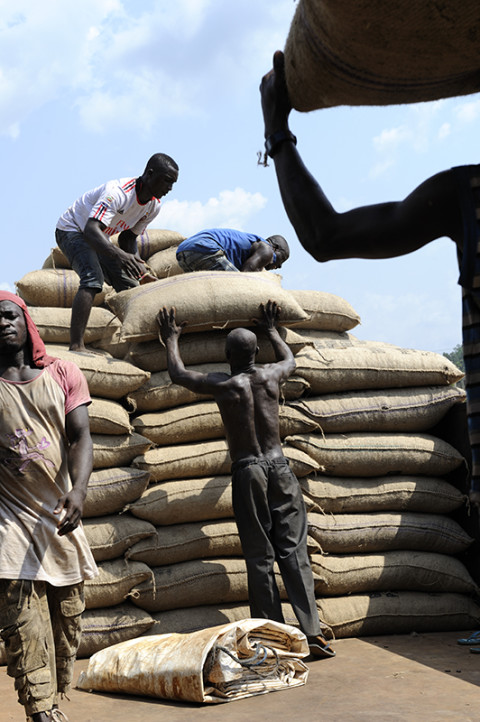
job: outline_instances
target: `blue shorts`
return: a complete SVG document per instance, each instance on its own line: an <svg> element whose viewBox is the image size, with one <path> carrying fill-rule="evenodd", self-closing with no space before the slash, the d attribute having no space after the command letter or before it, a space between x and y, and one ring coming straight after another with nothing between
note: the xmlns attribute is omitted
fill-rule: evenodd
<svg viewBox="0 0 480 722"><path fill-rule="evenodd" d="M228 260L224 252L220 250L214 253L203 253L191 250L187 250L178 252L176 257L179 265L185 272L189 272L207 270L232 271L238 272L240 270Z"/></svg>
<svg viewBox="0 0 480 722"><path fill-rule="evenodd" d="M79 289L86 288L100 292L105 281L117 291L121 291L138 285L138 281L127 275L123 269L121 263L117 259L99 255L85 240L83 233L79 232L56 229L55 234L57 244L68 260L72 268L80 278Z"/></svg>

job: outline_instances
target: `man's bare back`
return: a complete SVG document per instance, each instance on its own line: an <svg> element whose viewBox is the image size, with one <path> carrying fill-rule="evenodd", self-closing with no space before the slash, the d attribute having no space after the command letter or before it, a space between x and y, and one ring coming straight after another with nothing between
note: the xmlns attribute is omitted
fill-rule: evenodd
<svg viewBox="0 0 480 722"><path fill-rule="evenodd" d="M173 381L196 392L212 395L218 405L223 421L232 462L262 456L269 459L282 457L282 451L279 430L278 406L280 385L295 369L294 357L288 346L279 336L276 326L280 310L275 302L269 301L266 305L262 305L263 327L273 346L277 361L260 367L254 363L258 349L256 335L248 329L235 329L227 336L226 353L231 369L231 374L216 373L202 374L185 368L179 353L178 339L185 324L177 325L174 309L162 309L158 316L161 338L167 348L168 370Z"/></svg>

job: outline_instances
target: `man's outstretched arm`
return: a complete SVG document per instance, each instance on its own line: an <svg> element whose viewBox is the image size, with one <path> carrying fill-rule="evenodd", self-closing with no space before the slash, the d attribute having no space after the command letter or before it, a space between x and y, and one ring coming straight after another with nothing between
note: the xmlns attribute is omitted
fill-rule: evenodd
<svg viewBox="0 0 480 722"><path fill-rule="evenodd" d="M264 330L273 348L275 355L276 363L269 366L276 367L280 380L289 377L294 371L296 367L294 356L290 348L281 337L278 332L278 322L281 309L275 301L270 300L265 304L260 305L263 321L264 322L256 321L256 325Z"/></svg>
<svg viewBox="0 0 480 722"><path fill-rule="evenodd" d="M194 392L204 394L213 394L215 386L215 374L205 374L186 368L181 357L180 353L178 341L186 322L177 325L175 308L168 309L164 306L157 315L157 322L159 326L159 331L160 339L165 345L167 356L167 367L172 382L182 386Z"/></svg>
<svg viewBox="0 0 480 722"><path fill-rule="evenodd" d="M407 254L440 237L447 236L457 242L461 241L462 226L455 185L450 171L437 174L423 183L402 201L365 206L343 213L337 213L318 183L306 167L294 143L287 140L276 145L273 157L279 188L286 212L303 247L318 261L346 258L387 258ZM277 51L274 56L274 68L263 77L260 87L266 138L280 131L289 131L288 120L291 108L285 77L283 52Z"/></svg>

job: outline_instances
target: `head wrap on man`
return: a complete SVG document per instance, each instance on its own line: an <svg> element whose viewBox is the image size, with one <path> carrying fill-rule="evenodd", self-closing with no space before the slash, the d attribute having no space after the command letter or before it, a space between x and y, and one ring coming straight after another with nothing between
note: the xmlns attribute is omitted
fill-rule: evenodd
<svg viewBox="0 0 480 722"><path fill-rule="evenodd" d="M28 311L26 303L18 296L10 292L0 290L0 301L10 301L20 307L24 314L33 362L36 367L43 368L52 363L55 359L47 354L45 347L38 330L33 321Z"/></svg>

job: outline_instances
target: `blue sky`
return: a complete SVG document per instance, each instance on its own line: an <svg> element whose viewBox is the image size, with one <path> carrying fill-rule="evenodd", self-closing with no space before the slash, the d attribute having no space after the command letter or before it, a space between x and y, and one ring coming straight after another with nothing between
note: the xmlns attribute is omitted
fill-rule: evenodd
<svg viewBox="0 0 480 722"><path fill-rule="evenodd" d="M166 151L180 166L180 177L153 225L189 234L207 227L230 226L264 235L283 234L291 245L291 257L281 271L286 289L318 289L344 297L360 315L363 323L352 332L364 340L385 341L407 348L448 351L461 341L460 292L454 245L449 239L440 239L412 255L385 261L351 260L319 264L303 251L287 218L279 194L273 165L266 168L257 165L257 151L263 150L263 128L258 87L263 74L269 70L274 50L283 48L296 6L294 0L142 0L43 0L0 0L0 140L4 234L0 287L11 289L24 274L41 267L53 244L56 219L79 194L112 178L140 175L150 154ZM479 95L427 103L379 108L337 108L302 114L293 111L290 121L302 156L337 210L402 198L429 175L452 166L476 162L480 108Z"/></svg>

